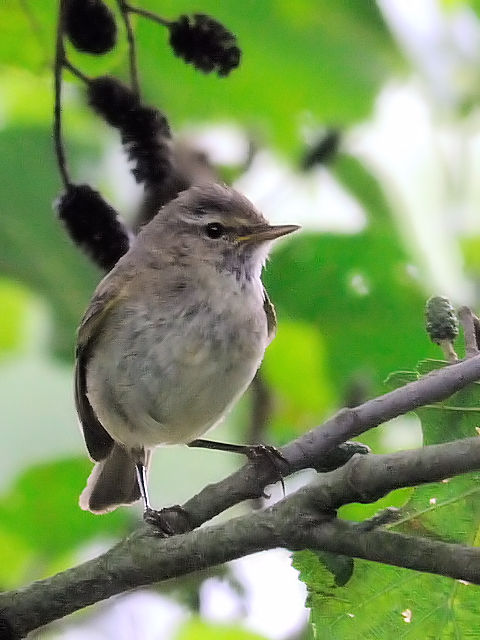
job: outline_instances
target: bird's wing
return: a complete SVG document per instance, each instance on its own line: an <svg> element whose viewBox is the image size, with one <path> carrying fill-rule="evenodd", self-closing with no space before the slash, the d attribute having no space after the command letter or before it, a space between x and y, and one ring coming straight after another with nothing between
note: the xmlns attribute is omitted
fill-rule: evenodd
<svg viewBox="0 0 480 640"><path fill-rule="evenodd" d="M275 309L271 301L265 288L264 289L264 302L263 306L267 319L267 323L268 337L269 343L272 341L276 333L277 323Z"/></svg>
<svg viewBox="0 0 480 640"><path fill-rule="evenodd" d="M102 460L107 457L114 444L113 440L98 419L87 397L87 386L86 377L88 361L90 357L96 340L108 315L122 297L123 289L118 286L119 280L112 271L100 284L83 318L77 333L77 341L75 371L75 382L74 391L76 407L88 451L92 459L96 461Z"/></svg>

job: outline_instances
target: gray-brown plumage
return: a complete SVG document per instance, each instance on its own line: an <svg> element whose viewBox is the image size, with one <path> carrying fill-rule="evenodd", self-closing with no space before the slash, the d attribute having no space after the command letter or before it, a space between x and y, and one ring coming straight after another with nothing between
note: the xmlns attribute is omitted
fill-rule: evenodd
<svg viewBox="0 0 480 640"><path fill-rule="evenodd" d="M82 508L101 513L144 497L145 507L150 508L143 481L152 448L164 444L190 443L217 423L249 385L275 332L275 313L259 277L272 240L295 230L296 226L271 226L246 198L228 187L209 184L190 188L163 208L152 221L143 228L130 249L98 286L78 330L75 388L76 405L89 454L96 464L80 500Z"/></svg>

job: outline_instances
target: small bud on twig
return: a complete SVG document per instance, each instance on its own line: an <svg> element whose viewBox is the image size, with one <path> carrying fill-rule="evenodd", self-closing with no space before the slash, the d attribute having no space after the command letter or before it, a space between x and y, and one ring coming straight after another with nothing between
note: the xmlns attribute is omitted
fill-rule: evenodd
<svg viewBox="0 0 480 640"><path fill-rule="evenodd" d="M432 342L440 345L448 361L453 362L458 360L458 356L454 350L453 344L458 335L458 319L452 306L447 298L439 296L433 296L426 302L425 312L426 330Z"/></svg>

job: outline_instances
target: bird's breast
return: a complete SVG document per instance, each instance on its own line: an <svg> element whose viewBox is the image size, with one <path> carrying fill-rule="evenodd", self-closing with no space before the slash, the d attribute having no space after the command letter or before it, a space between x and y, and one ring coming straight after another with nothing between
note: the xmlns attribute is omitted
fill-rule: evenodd
<svg viewBox="0 0 480 640"><path fill-rule="evenodd" d="M267 342L267 322L263 307L263 289L261 283L255 286L242 287L233 283L232 290L224 289L223 295L216 291L206 298L199 295L171 304L168 313L161 312L153 306L127 315L127 321L118 328L118 339L108 346L110 358L92 364L89 370L89 379L106 380L111 401L102 421L112 436L128 446L150 446L188 442L203 434L220 419L249 385L262 359ZM89 386L89 394L96 395L96 404L101 393L94 394Z"/></svg>

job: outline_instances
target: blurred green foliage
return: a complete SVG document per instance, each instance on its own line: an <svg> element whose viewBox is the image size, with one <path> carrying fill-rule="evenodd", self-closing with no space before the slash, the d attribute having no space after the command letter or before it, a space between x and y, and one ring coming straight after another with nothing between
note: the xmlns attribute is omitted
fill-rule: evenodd
<svg viewBox="0 0 480 640"><path fill-rule="evenodd" d="M298 144L298 119L305 110L310 111L319 123L330 122L341 125L355 122L369 113L373 97L382 82L392 70L400 67L401 61L374 0L357 3L346 0L329 1L308 0L292 3L285 0L272 0L219 3L215 0L206 0L197 6L188 0L145 1L140 6L157 12L169 19L200 10L216 17L237 35L243 52L242 65L226 80L202 75L173 56L167 45L168 33L166 29L142 18L133 18L137 28L139 64L142 70L142 85L147 98L166 111L175 127L194 121L226 119L265 129L274 140L287 150ZM7 34L0 45L0 64L20 66L36 72L47 69L52 57L55 1L17 3L12 0L5 0L0 15ZM104 57L77 55L69 48L71 59L89 73L125 72L124 38L119 49Z"/></svg>
<svg viewBox="0 0 480 640"><path fill-rule="evenodd" d="M414 260L402 243L397 232L392 210L378 181L354 157L341 155L333 167L334 173L363 206L369 220L365 229L353 235L325 233L321 234L303 233L294 237L277 251L264 279L280 315L311 323L321 333L325 346L330 381L342 403L353 377L358 369L372 376L371 394L381 393L384 379L400 362L412 363L412 358L434 352L423 330L424 293L417 280L409 274L408 267Z"/></svg>
<svg viewBox="0 0 480 640"><path fill-rule="evenodd" d="M2 319L0 337L0 357L20 349L25 338L25 334L24 319L29 298L28 293L25 289L4 278L0 278L0 307L2 310Z"/></svg>
<svg viewBox="0 0 480 640"><path fill-rule="evenodd" d="M0 589L15 586L17 580L23 581L37 577L39 573L48 575L61 559L61 564L74 562L74 551L96 539L114 540L116 536L124 534L133 524L132 514L126 510L117 510L101 518L71 506L78 504L78 496L92 467L87 459L64 459L55 462L33 466L20 475L10 490L0 498L0 537L9 543L1 546L8 559L7 563L0 563ZM19 553L11 552L16 548L21 549Z"/></svg>
<svg viewBox="0 0 480 640"><path fill-rule="evenodd" d="M0 266L2 273L22 282L32 290L48 300L55 322L52 340L52 349L59 355L71 360L76 326L99 276L85 258L75 250L53 214L53 201L57 194L58 184L53 157L51 155L51 133L45 128L18 125L4 129L0 135L0 153L4 159L0 166L0 182L8 192L2 199L0 223Z"/></svg>
<svg viewBox="0 0 480 640"><path fill-rule="evenodd" d="M399 231L388 186L355 156L343 151L329 167L332 176L362 206L367 222L359 232L322 234L308 229L279 246L264 277L279 316L279 334L267 352L263 372L275 400L268 437L281 444L316 425L339 406L387 391L383 381L391 371L410 368L415 361L438 353L423 331L423 304L431 292L419 266L421 259ZM369 117L381 86L408 68L374 0L271 0L235 2L176 0L138 0L138 5L170 18L199 11L213 15L237 35L243 54L241 66L226 79L202 75L171 54L166 29L135 16L141 82L145 100L166 111L175 132L196 123L234 122L256 141L296 163L312 131L333 125L345 131ZM68 241L51 208L61 189L52 150L51 122L53 97L51 76L57 1L5 0L0 5L0 157L0 365L24 351L32 319L29 304L32 295L44 301L51 315L42 358L72 362L76 326L100 275ZM7 588L70 565L84 545L122 535L132 526L132 514L125 509L99 518L78 510L77 500L91 466L86 458L73 458L52 450L50 459L18 471L18 476L5 482L6 491L0 498L0 588ZM348 579L351 565L305 553L295 557L308 588L317 638L386 637L407 628L401 611L415 610L412 620L423 638L422 615L442 633L450 633L454 613L466 627L473 589L447 580L359 562L346 586L335 586L326 565L336 574L338 585ZM341 516L361 520L382 506L406 504L411 513L401 526L421 526L442 536L474 542L478 525L474 475L444 485L397 491L373 505L348 505L341 510ZM115 201L116 185L109 181L103 166L115 135L87 110L81 84L65 72L64 119L68 158L74 180L88 179ZM426 442L470 435L477 413L458 409L476 406L476 386L455 398L455 410L448 403L419 411ZM98 59L76 53L68 46L69 57L88 75L111 73L127 79L125 37L114 52ZM238 629L222 628L193 619L181 630L178 640L213 637L236 640L260 637ZM36 407L32 404L28 421L1 425L7 451L9 429L24 429L26 442L40 437L35 428ZM478 278L478 238L463 239L470 272ZM226 426L240 442L245 436L241 426L246 404ZM380 428L363 438L377 452L384 447ZM54 406L58 402L42 379L35 382ZM455 509L456 523L445 517L444 503ZM426 506L435 494L437 505Z"/></svg>
<svg viewBox="0 0 480 640"><path fill-rule="evenodd" d="M199 619L193 619L183 626L181 630L174 640L208 640L212 638L219 640L264 640L264 636L236 627L232 627L204 622Z"/></svg>

